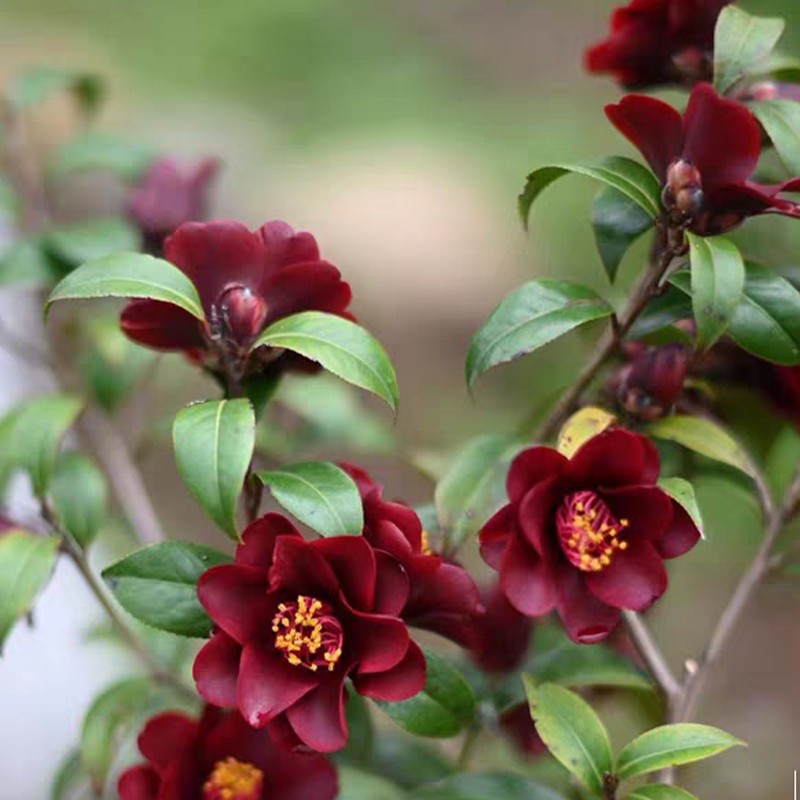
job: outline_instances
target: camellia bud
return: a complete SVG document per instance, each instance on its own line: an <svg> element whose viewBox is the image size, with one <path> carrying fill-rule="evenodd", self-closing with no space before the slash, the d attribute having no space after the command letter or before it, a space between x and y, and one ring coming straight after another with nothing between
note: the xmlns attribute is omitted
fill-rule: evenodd
<svg viewBox="0 0 800 800"><path fill-rule="evenodd" d="M252 341L262 331L267 315L267 305L263 297L244 286L235 286L226 290L221 297L218 305L225 330L236 342L245 343Z"/></svg>
<svg viewBox="0 0 800 800"><path fill-rule="evenodd" d="M674 207L684 214L691 216L697 213L702 209L703 203L702 177L698 169L690 162L684 159L679 159L671 164L667 172L667 178L665 190L665 202L669 205Z"/></svg>
<svg viewBox="0 0 800 800"><path fill-rule="evenodd" d="M688 356L686 348L678 343L656 348L650 348L636 355L631 362L622 369L617 385L617 392L620 405L627 411L644 420L656 419L669 412L681 396L688 365Z"/></svg>

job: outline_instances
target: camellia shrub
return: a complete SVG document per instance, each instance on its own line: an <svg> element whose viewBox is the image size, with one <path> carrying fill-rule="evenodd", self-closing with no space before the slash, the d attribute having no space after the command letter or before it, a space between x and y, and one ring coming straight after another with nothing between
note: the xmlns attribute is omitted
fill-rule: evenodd
<svg viewBox="0 0 800 800"><path fill-rule="evenodd" d="M142 669L102 691L87 710L80 741L54 773L53 796L162 800L692 800L684 766L744 744L735 734L703 723L700 703L752 596L767 579L792 569L791 545L782 535L799 510L800 474L796 449L776 479L728 419L715 388L738 383L761 395L762 413L792 428L800 407L800 293L794 281L728 236L758 214L800 219L800 63L774 52L784 21L751 16L725 0L634 0L614 12L607 38L587 51L586 68L640 93L664 85L686 92L685 105L630 92L605 109L608 121L642 156L540 166L530 172L518 200L524 226L547 186L571 173L601 184L590 210L600 261L611 284L630 245L646 236L650 252L620 308L563 275L530 281L508 295L479 327L466 356L466 383L592 321L605 329L560 396L509 433L485 432L436 474L431 502L412 508L344 453L396 454L391 425L361 403L360 390L374 394L398 414L398 387L389 354L358 321L347 278L312 234L273 220L256 229L210 214L216 160L187 165L88 127L43 168L28 137L28 110L54 92L70 92L90 124L103 86L94 76L39 69L20 75L5 93L3 203L15 237L0 259L0 283L40 291L47 335L40 343L2 326L0 346L49 372L61 390L25 401L0 419L0 488L19 472L27 476L38 513L18 512L7 497L0 522L0 643L32 610L58 559L71 560L109 618L102 633L127 647ZM764 523L758 548L715 624L707 645L675 668L648 627L646 612L656 604L670 614L669 564L707 543L691 479L717 470L734 477L759 505ZM220 534L214 547L168 538L147 494L122 414L155 367L158 352L207 376L205 397L172 413L171 433L177 473ZM118 216L60 221L51 208L52 189L92 170L114 175L128 198ZM615 748L594 706L633 698L639 734ZM95 542L112 521L124 530L124 553ZM299 454L315 445L343 456L312 462ZM103 297L125 301L113 317Z"/></svg>

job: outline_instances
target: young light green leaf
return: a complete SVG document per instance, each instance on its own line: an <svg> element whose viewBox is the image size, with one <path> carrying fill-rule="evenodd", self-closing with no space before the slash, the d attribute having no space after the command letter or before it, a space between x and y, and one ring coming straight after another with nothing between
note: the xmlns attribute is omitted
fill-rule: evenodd
<svg viewBox="0 0 800 800"><path fill-rule="evenodd" d="M679 477L664 477L659 479L658 486L662 489L686 511L700 532L702 538L704 538L704 531L701 512L696 497L693 485L688 481Z"/></svg>
<svg viewBox="0 0 800 800"><path fill-rule="evenodd" d="M182 636L204 638L210 635L212 623L197 597L197 583L202 574L213 566L230 562L230 557L211 548L186 542L167 541L138 550L105 569L102 576L119 603L134 617L152 627Z"/></svg>
<svg viewBox="0 0 800 800"><path fill-rule="evenodd" d="M482 373L493 367L532 352L579 326L588 322L610 316L613 310L609 304L588 287L560 280L542 279L526 283L508 295L492 313L476 334L470 346L466 363L466 378L470 388Z"/></svg>
<svg viewBox="0 0 800 800"><path fill-rule="evenodd" d="M278 503L298 519L323 536L360 535L364 525L362 500L354 480L338 466L329 462L306 462L287 466L274 470L257 472L257 476L270 490Z"/></svg>
<svg viewBox="0 0 800 800"><path fill-rule="evenodd" d="M116 174L124 180L132 182L138 180L148 168L155 158L154 152L143 145L106 134L89 133L68 142L60 151L58 157L51 169L58 174L65 174L96 170Z"/></svg>
<svg viewBox="0 0 800 800"><path fill-rule="evenodd" d="M568 458L572 457L586 441L608 428L616 421L616 417L612 414L599 407L588 406L574 413L563 425L558 435L557 448L560 453Z"/></svg>
<svg viewBox="0 0 800 800"><path fill-rule="evenodd" d="M687 233L690 247L692 305L697 326L698 345L706 349L711 347L725 332L741 300L745 278L744 262L738 249L733 243L722 237L702 237Z"/></svg>
<svg viewBox="0 0 800 800"><path fill-rule="evenodd" d="M659 183L653 173L641 164L628 158L614 156L593 165L563 164L546 166L536 170L529 175L524 188L518 199L519 213L526 228L532 204L545 189L556 180L567 174L580 174L598 181L614 188L634 202L653 219L659 216L661 208Z"/></svg>
<svg viewBox="0 0 800 800"><path fill-rule="evenodd" d="M434 785L420 788L411 795L411 800L565 800L562 795L523 776L510 773L501 774L485 773L466 773L451 776Z"/></svg>
<svg viewBox="0 0 800 800"><path fill-rule="evenodd" d="M71 268L90 261L123 251L134 251L139 245L139 235L130 223L120 218L112 217L56 227L47 232L43 238L44 247L57 258L65 262Z"/></svg>
<svg viewBox="0 0 800 800"><path fill-rule="evenodd" d="M39 104L56 92L68 90L74 94L88 114L96 110L103 98L105 90L102 80L96 75L64 70L48 67L33 67L23 72L12 81L9 91L10 102L19 109L25 109Z"/></svg>
<svg viewBox="0 0 800 800"><path fill-rule="evenodd" d="M66 276L53 290L45 306L46 315L54 302L62 300L112 297L125 298L148 298L176 305L201 321L205 318L200 299L194 284L182 271L167 261L144 254L132 252L122 252L103 257L85 264Z"/></svg>
<svg viewBox="0 0 800 800"><path fill-rule="evenodd" d="M777 99L757 102L751 105L751 109L763 126L773 143L778 154L792 176L800 175L800 103L790 100Z"/></svg>
<svg viewBox="0 0 800 800"><path fill-rule="evenodd" d="M380 343L359 325L335 315L316 311L307 311L278 320L263 331L255 343L253 349L264 346L288 349L319 363L327 370L342 379L379 396L396 412L398 402L398 391L395 373L389 357Z"/></svg>
<svg viewBox="0 0 800 800"><path fill-rule="evenodd" d="M433 738L451 738L473 721L476 709L476 696L466 679L440 655L431 650L426 650L427 673L424 688L420 693L406 701L398 702L378 702L379 706L387 713L398 726L415 735Z"/></svg>
<svg viewBox="0 0 800 800"><path fill-rule="evenodd" d="M79 751L73 749L62 761L56 771L51 785L50 800L69 800L74 797L74 793L82 783L86 783L88 789L88 777L84 768Z"/></svg>
<svg viewBox="0 0 800 800"><path fill-rule="evenodd" d="M673 441L705 457L724 463L752 476L754 472L752 461L747 453L731 434L717 423L709 419L684 415L674 415L654 422L648 428L649 434L657 438Z"/></svg>
<svg viewBox="0 0 800 800"><path fill-rule="evenodd" d="M760 61L766 58L776 45L785 27L785 21L779 18L755 17L732 4L722 9L716 25L714 47L714 85L718 93L724 94L746 75Z"/></svg>
<svg viewBox="0 0 800 800"><path fill-rule="evenodd" d="M627 251L638 238L654 225L652 216L637 203L614 187L608 186L601 190L595 197L592 207L592 222L597 249L610 282L614 283L620 263Z"/></svg>
<svg viewBox="0 0 800 800"><path fill-rule="evenodd" d="M339 769L339 792L336 800L389 800L401 800L405 799L405 793L397 786L377 775L370 772L366 772L349 766L344 766Z"/></svg>
<svg viewBox="0 0 800 800"><path fill-rule="evenodd" d="M605 776L613 771L613 763L609 738L606 729L592 708L576 694L556 684L548 683L537 685L531 677L527 675L523 678L532 716L538 733L554 757L571 772L592 792L599 794L603 791Z"/></svg>
<svg viewBox="0 0 800 800"><path fill-rule="evenodd" d="M694 795L684 789L675 786L659 784L649 784L637 788L627 795L626 800L699 800Z"/></svg>
<svg viewBox="0 0 800 800"><path fill-rule="evenodd" d="M60 536L42 536L27 531L14 529L0 535L0 652L11 629L18 619L30 610L37 596L47 583L56 563L60 541Z"/></svg>
<svg viewBox="0 0 800 800"><path fill-rule="evenodd" d="M50 493L55 511L62 525L83 549L88 547L95 537L103 521L106 512L107 498L107 488L104 475L86 455L78 452L62 453L58 460L50 486Z"/></svg>
<svg viewBox="0 0 800 800"><path fill-rule="evenodd" d="M252 456L255 442L255 416L250 402L245 399L199 402L186 407L177 414L173 427L173 443L178 471L191 493L215 523L236 542L239 538L236 522L237 503Z"/></svg>
<svg viewBox="0 0 800 800"><path fill-rule="evenodd" d="M650 730L633 740L624 747L618 758L616 774L622 780L674 766L691 763L714 756L736 746L745 746L744 742L719 729L704 725L687 723L683 724L667 725Z"/></svg>

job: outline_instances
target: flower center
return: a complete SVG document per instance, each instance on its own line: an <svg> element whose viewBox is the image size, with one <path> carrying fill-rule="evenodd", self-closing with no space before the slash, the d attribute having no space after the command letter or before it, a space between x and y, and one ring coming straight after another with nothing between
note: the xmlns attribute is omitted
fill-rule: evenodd
<svg viewBox="0 0 800 800"><path fill-rule="evenodd" d="M630 525L627 519L617 520L603 500L592 491L580 491L568 495L564 500L556 515L557 532L561 546L568 560L582 571L600 571L609 565L616 551L628 549L628 542L619 538L621 531Z"/></svg>
<svg viewBox="0 0 800 800"><path fill-rule="evenodd" d="M433 551L431 547L427 531L423 529L421 533L421 554L426 555L433 555Z"/></svg>
<svg viewBox="0 0 800 800"><path fill-rule="evenodd" d="M218 303L220 318L224 331L239 343L249 343L262 331L267 315L267 304L262 296L254 292L250 287L236 285L226 289L219 299Z"/></svg>
<svg viewBox="0 0 800 800"><path fill-rule="evenodd" d="M311 597L299 595L296 602L281 603L272 621L272 630L275 635L274 641L276 649L282 652L287 661L294 666L301 666L314 671L323 666L332 672L341 656L344 636L341 624L333 614L333 609L329 604Z"/></svg>
<svg viewBox="0 0 800 800"><path fill-rule="evenodd" d="M203 800L259 800L262 791L264 775L262 771L248 763L230 757L216 763L212 772L203 787Z"/></svg>

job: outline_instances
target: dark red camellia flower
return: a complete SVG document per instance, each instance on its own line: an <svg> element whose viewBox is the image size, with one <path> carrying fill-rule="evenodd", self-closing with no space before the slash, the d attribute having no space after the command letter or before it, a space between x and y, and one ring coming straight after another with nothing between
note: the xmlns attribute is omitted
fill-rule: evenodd
<svg viewBox="0 0 800 800"><path fill-rule="evenodd" d="M647 438L620 428L608 430L588 440L570 459L551 447L539 446L522 451L513 461L507 479L508 503L480 531L481 553L488 564L500 572L500 584L510 603L521 613L536 617L556 608L570 637L578 643L593 643L605 639L619 621L622 609L644 611L666 591L668 579L662 560L679 556L694 547L700 535L689 514L656 485L660 469L659 454Z"/></svg>
<svg viewBox="0 0 800 800"><path fill-rule="evenodd" d="M487 673L503 673L512 671L521 665L528 651L533 623L531 618L521 613L509 603L499 583L495 583L489 588L482 592L483 610L473 618L475 632L471 654L473 660Z"/></svg>
<svg viewBox="0 0 800 800"><path fill-rule="evenodd" d="M393 558L372 548L362 536L340 536L306 542L288 518L270 513L248 526L236 551L235 563L211 568L199 580L198 596L218 628L194 661L194 675L200 695L216 706L237 707L248 723L257 728L274 722L284 743L329 753L342 747L347 739L345 679L349 678L355 691L379 700L400 701L419 693L425 679L425 660L399 615L409 597L409 578Z"/></svg>
<svg viewBox="0 0 800 800"><path fill-rule="evenodd" d="M474 635L473 618L479 607L479 592L472 578L462 567L448 562L431 550L420 519L414 510L400 503L387 501L382 496L382 489L365 470L350 464L341 464L355 481L362 496L364 512L364 538L375 548L390 555L401 564L410 582L409 598L401 613L402 618L410 625L438 633L465 647L470 646Z"/></svg>
<svg viewBox="0 0 800 800"><path fill-rule="evenodd" d="M609 38L587 50L585 60L587 69L592 73L610 74L625 87L641 87L669 83L691 83L711 77L714 31L720 11L732 0L632 0L628 6L618 8L613 12Z"/></svg>
<svg viewBox="0 0 800 800"><path fill-rule="evenodd" d="M290 365L289 355L266 347L249 353L251 345L264 328L278 319L303 311L316 310L352 318L346 310L351 298L350 286L342 280L338 269L321 258L316 241L310 233L296 232L284 222L268 222L256 231L250 231L243 224L229 220L217 220L205 223L190 222L180 226L165 243L165 258L183 271L197 288L207 320L201 323L187 312L171 304L152 300L129 301L121 316L122 329L134 341L158 350L184 352L213 371L237 377L260 372L280 359L282 365Z"/></svg>
<svg viewBox="0 0 800 800"><path fill-rule="evenodd" d="M138 747L147 762L130 768L121 775L118 785L119 800L334 800L338 792L337 773L329 759L321 755L289 753L274 743L268 730L254 730L238 714L207 708L199 721L178 712L161 713L148 721L138 737Z"/></svg>
<svg viewBox="0 0 800 800"><path fill-rule="evenodd" d="M606 114L615 126L643 155L661 182L663 189L662 199L670 225L684 227L700 235L716 235L734 228L748 217L766 213L776 213L800 218L799 204L780 197L782 192L800 190L800 177L771 187L749 180L759 162L761 130L753 114L741 103L721 98L709 84L700 84L693 90L684 116L663 101L645 95L628 95L619 104L606 106Z"/></svg>
<svg viewBox="0 0 800 800"><path fill-rule="evenodd" d="M219 161L210 157L191 167L184 166L169 158L160 158L155 161L132 191L128 201L128 215L142 233L145 251L157 255L161 255L164 239L185 222L205 219L208 212L208 195L211 184L219 169Z"/></svg>

